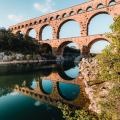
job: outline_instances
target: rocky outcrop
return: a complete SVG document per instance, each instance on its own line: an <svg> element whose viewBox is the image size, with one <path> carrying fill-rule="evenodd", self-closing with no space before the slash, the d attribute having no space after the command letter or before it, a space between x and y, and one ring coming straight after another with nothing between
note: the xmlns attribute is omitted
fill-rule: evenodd
<svg viewBox="0 0 120 120"><path fill-rule="evenodd" d="M83 58L79 65L80 69L80 78L84 81L86 94L87 94L90 101L89 110L94 111L92 112L100 113L101 111L101 104L99 104L103 101L107 100L107 96L108 96L110 90L113 88L114 84L110 82L102 80L99 81L97 78L98 73L99 75L100 69L100 68L96 59L95 58L87 59Z"/></svg>
<svg viewBox="0 0 120 120"><path fill-rule="evenodd" d="M29 55L31 54L24 55L20 53L15 53L9 52L11 53L0 52L0 62L4 62L15 61L28 60L42 60L42 58L39 54L35 55Z"/></svg>

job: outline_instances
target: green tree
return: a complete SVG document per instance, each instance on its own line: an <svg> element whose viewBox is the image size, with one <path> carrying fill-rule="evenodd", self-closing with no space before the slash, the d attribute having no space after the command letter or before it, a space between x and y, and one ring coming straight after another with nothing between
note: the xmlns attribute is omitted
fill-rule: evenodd
<svg viewBox="0 0 120 120"><path fill-rule="evenodd" d="M107 101L103 101L105 102L101 103L102 107L102 111L103 111L101 116L107 118L104 120L116 120L120 119L120 114L119 116L120 110L120 104L119 106L120 100L120 15L111 26L112 32L107 35L111 42L110 46L109 46L104 50L102 54L97 56L97 58L99 62L100 69L99 76L98 75L99 80L109 81L114 84L114 86L112 90L110 92L108 96Z"/></svg>
<svg viewBox="0 0 120 120"><path fill-rule="evenodd" d="M102 54L97 57L99 62L100 68L101 66L100 78L106 80L110 80L120 82L120 17L118 17L115 21L113 25L111 25L112 33L110 33L107 35L108 37L111 41L111 42L110 46L109 46L104 50Z"/></svg>
<svg viewBox="0 0 120 120"><path fill-rule="evenodd" d="M40 43L39 45L37 41L36 43L36 40L30 37L25 37L21 34L20 33L14 34L9 30L7 30L3 28L1 28L0 31L0 51L7 51L7 52L9 51L18 53L29 54L39 53L40 51L40 46L41 48Z"/></svg>

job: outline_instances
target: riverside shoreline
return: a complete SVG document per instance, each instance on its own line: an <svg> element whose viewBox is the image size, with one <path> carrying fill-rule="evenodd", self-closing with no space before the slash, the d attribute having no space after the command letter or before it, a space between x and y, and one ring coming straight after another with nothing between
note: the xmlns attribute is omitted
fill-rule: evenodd
<svg viewBox="0 0 120 120"><path fill-rule="evenodd" d="M37 71L41 69L43 65L49 64L55 62L52 60L23 60L21 61L14 61L0 62L0 75L16 74L18 73L31 72Z"/></svg>

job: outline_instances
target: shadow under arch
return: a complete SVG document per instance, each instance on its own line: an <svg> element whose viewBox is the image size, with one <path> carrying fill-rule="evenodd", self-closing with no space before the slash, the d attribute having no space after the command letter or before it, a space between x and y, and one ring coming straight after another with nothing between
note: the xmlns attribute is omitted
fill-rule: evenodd
<svg viewBox="0 0 120 120"><path fill-rule="evenodd" d="M50 27L52 31L50 32L52 32L51 35L53 32L53 28L50 24L46 24L42 26L39 31L39 38L40 40L44 40L42 34L43 34L43 30L47 27Z"/></svg>
<svg viewBox="0 0 120 120"><path fill-rule="evenodd" d="M73 53L74 51L74 53L77 52L78 54L78 51L80 56L81 54L81 52L79 44L75 42L69 40L64 42L63 42L58 46L57 51L57 55L64 56L65 58L65 52L68 52L68 48L69 48L69 52ZM67 49L64 48L68 47L67 48ZM66 45L71 45L69 46ZM73 47L74 47L74 48L73 49Z"/></svg>
<svg viewBox="0 0 120 120"><path fill-rule="evenodd" d="M69 45L67 44L72 43L72 41L66 41L61 44L60 45L57 50L58 55L59 54L63 52L65 47L67 46L65 45Z"/></svg>
<svg viewBox="0 0 120 120"><path fill-rule="evenodd" d="M69 84L61 82L57 82L57 87L59 95L64 99L69 101L73 101L73 100L77 99L78 95L79 97L80 91L80 86L79 85L71 84L69 82Z"/></svg>
<svg viewBox="0 0 120 120"><path fill-rule="evenodd" d="M60 39L60 33L62 26L66 23L71 21L74 22L78 23L78 24L80 28L80 24L74 19L69 19L65 20L59 25L57 33L57 39ZM80 31L79 32L80 34Z"/></svg>
<svg viewBox="0 0 120 120"><path fill-rule="evenodd" d="M110 15L108 12L104 11L99 11L101 12L98 12L92 15L89 19L87 23L87 35L89 35L89 26L91 21L95 16L103 14Z"/></svg>

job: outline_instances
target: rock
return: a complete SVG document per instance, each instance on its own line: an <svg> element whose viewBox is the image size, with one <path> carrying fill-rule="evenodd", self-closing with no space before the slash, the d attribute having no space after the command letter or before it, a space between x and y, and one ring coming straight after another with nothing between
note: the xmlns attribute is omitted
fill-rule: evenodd
<svg viewBox="0 0 120 120"><path fill-rule="evenodd" d="M0 55L0 61L2 61L5 54L3 53L5 52L1 52Z"/></svg>
<svg viewBox="0 0 120 120"><path fill-rule="evenodd" d="M24 59L24 55L22 54L17 54L15 56L17 61L18 60L23 60Z"/></svg>
<svg viewBox="0 0 120 120"><path fill-rule="evenodd" d="M9 61L8 56L4 55L3 58L3 62L5 62Z"/></svg>
<svg viewBox="0 0 120 120"><path fill-rule="evenodd" d="M80 63L79 65L80 71L80 78L82 78L83 82L84 80L86 94L87 94L90 101L89 110L94 111L92 112L100 113L101 111L101 105L98 103L102 102L103 99L104 101L107 100L107 96L108 96L110 90L113 88L114 84L108 81L109 82L102 82L98 84L96 81L97 81L97 78L96 77L99 72L100 72L100 68L96 59L95 58L91 59L89 59L83 58ZM88 84L91 83L93 84Z"/></svg>

